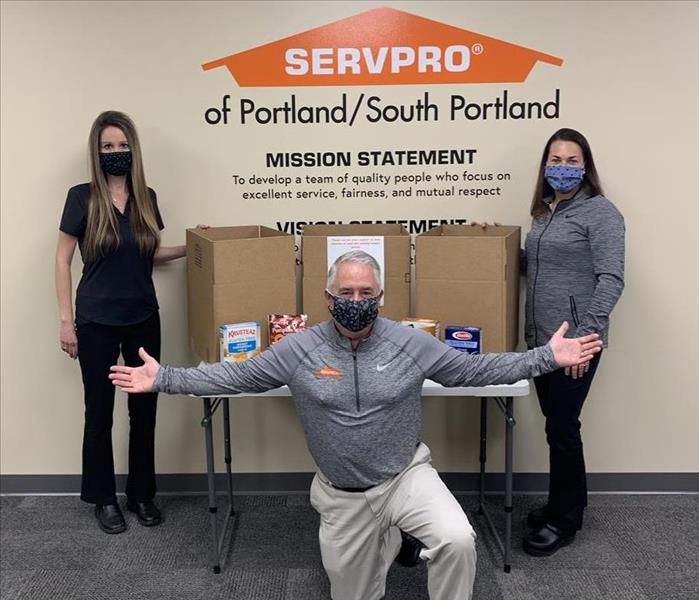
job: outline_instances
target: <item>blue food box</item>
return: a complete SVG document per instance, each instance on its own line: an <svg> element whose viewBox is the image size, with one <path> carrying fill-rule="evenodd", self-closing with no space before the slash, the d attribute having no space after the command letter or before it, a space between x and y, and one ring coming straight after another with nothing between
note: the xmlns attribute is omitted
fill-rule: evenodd
<svg viewBox="0 0 699 600"><path fill-rule="evenodd" d="M250 322L221 325L219 329L220 349L220 360L230 362L240 362L246 360L255 356L261 352L260 335L260 323L256 321Z"/></svg>
<svg viewBox="0 0 699 600"><path fill-rule="evenodd" d="M480 354L482 345L481 330L479 327L465 326L446 326L445 331L445 343L457 350L471 354Z"/></svg>

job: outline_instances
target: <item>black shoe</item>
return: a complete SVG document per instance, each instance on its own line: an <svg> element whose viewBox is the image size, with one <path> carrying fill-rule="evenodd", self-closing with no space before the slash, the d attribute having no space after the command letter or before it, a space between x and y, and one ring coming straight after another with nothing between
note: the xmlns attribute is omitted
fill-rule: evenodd
<svg viewBox="0 0 699 600"><path fill-rule="evenodd" d="M121 510L117 504L111 504L107 505L95 505L95 513L100 529L108 534L117 534L126 530L126 524Z"/></svg>
<svg viewBox="0 0 699 600"><path fill-rule="evenodd" d="M405 567L413 567L419 564L420 560L420 552L425 546L417 539L401 530L400 530L402 541L401 547L399 552L394 561Z"/></svg>
<svg viewBox="0 0 699 600"><path fill-rule="evenodd" d="M564 531L547 522L540 530L532 534L524 540L523 547L524 551L530 555L543 557L552 555L560 548L569 544L575 539L575 532Z"/></svg>
<svg viewBox="0 0 699 600"><path fill-rule="evenodd" d="M160 511L152 501L144 502L135 502L127 501L127 509L131 512L135 513L140 524L147 527L159 525L162 521L162 516Z"/></svg>
<svg viewBox="0 0 699 600"><path fill-rule="evenodd" d="M530 528L536 531L540 530L547 522L549 518L548 505L545 505L541 507L533 510L528 513L527 518L527 523Z"/></svg>

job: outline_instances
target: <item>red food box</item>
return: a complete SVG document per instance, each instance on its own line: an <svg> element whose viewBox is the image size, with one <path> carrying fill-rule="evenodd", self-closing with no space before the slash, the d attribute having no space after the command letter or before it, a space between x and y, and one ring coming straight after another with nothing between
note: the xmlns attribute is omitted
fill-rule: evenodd
<svg viewBox="0 0 699 600"><path fill-rule="evenodd" d="M306 314L293 315L281 314L274 314L268 316L268 322L269 344L272 345L286 336L306 330L308 318Z"/></svg>

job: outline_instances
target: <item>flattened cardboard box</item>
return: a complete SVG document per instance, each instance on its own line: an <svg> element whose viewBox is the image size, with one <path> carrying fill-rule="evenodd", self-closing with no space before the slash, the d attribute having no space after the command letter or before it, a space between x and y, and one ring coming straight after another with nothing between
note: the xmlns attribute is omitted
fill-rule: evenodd
<svg viewBox="0 0 699 600"><path fill-rule="evenodd" d="M266 323L268 314L296 313L296 294L294 236L262 226L239 226L186 230L189 347L205 362L219 362L219 325L255 321ZM261 333L261 348L265 349L268 344L267 328L263 327Z"/></svg>
<svg viewBox="0 0 699 600"><path fill-rule="evenodd" d="M514 351L518 341L520 227L511 226L490 226L486 229L461 225L442 225L416 237L416 304L414 312L415 317L436 319L442 323L442 333L449 324L480 327L482 331L482 352L495 352Z"/></svg>
<svg viewBox="0 0 699 600"><path fill-rule="evenodd" d="M380 316L399 321L410 314L410 236L402 225L396 224L344 224L342 225L308 225L304 227L302 239L302 253L303 275L302 283L303 307L302 312L308 315L309 326L330 318L323 292L326 287L328 266L327 261L327 236L384 236L384 271L385 303L380 309Z"/></svg>

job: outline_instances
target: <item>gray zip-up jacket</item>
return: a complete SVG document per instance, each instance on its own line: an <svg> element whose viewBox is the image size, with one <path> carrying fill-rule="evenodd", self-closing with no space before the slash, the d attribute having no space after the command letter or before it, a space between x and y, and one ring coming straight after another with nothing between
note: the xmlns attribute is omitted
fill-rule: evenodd
<svg viewBox="0 0 699 600"><path fill-rule="evenodd" d="M524 264L527 277L527 293L525 313L525 337L528 347L534 347L547 342L564 320L571 325L567 337L577 337L598 332L606 347L608 343L609 317L624 288L624 246L625 227L622 215L610 201L602 196L592 196L585 187L569 200L560 202L555 212L534 220L525 242Z"/></svg>
<svg viewBox="0 0 699 600"><path fill-rule="evenodd" d="M326 321L307 330L284 338L256 357L240 363L201 364L197 367L184 369L164 366L157 374L154 390L171 394L222 395L236 393L257 393L285 385L289 386L304 430L309 450L319 468L334 485L341 487L369 487L386 480L404 469L413 457L421 428L421 393L424 380L428 378L446 386L476 386L511 383L555 370L557 366L549 345L523 353L511 353L472 355L457 351L428 334L380 317L375 323L369 336L353 351L349 340L338 333L333 321Z"/></svg>

